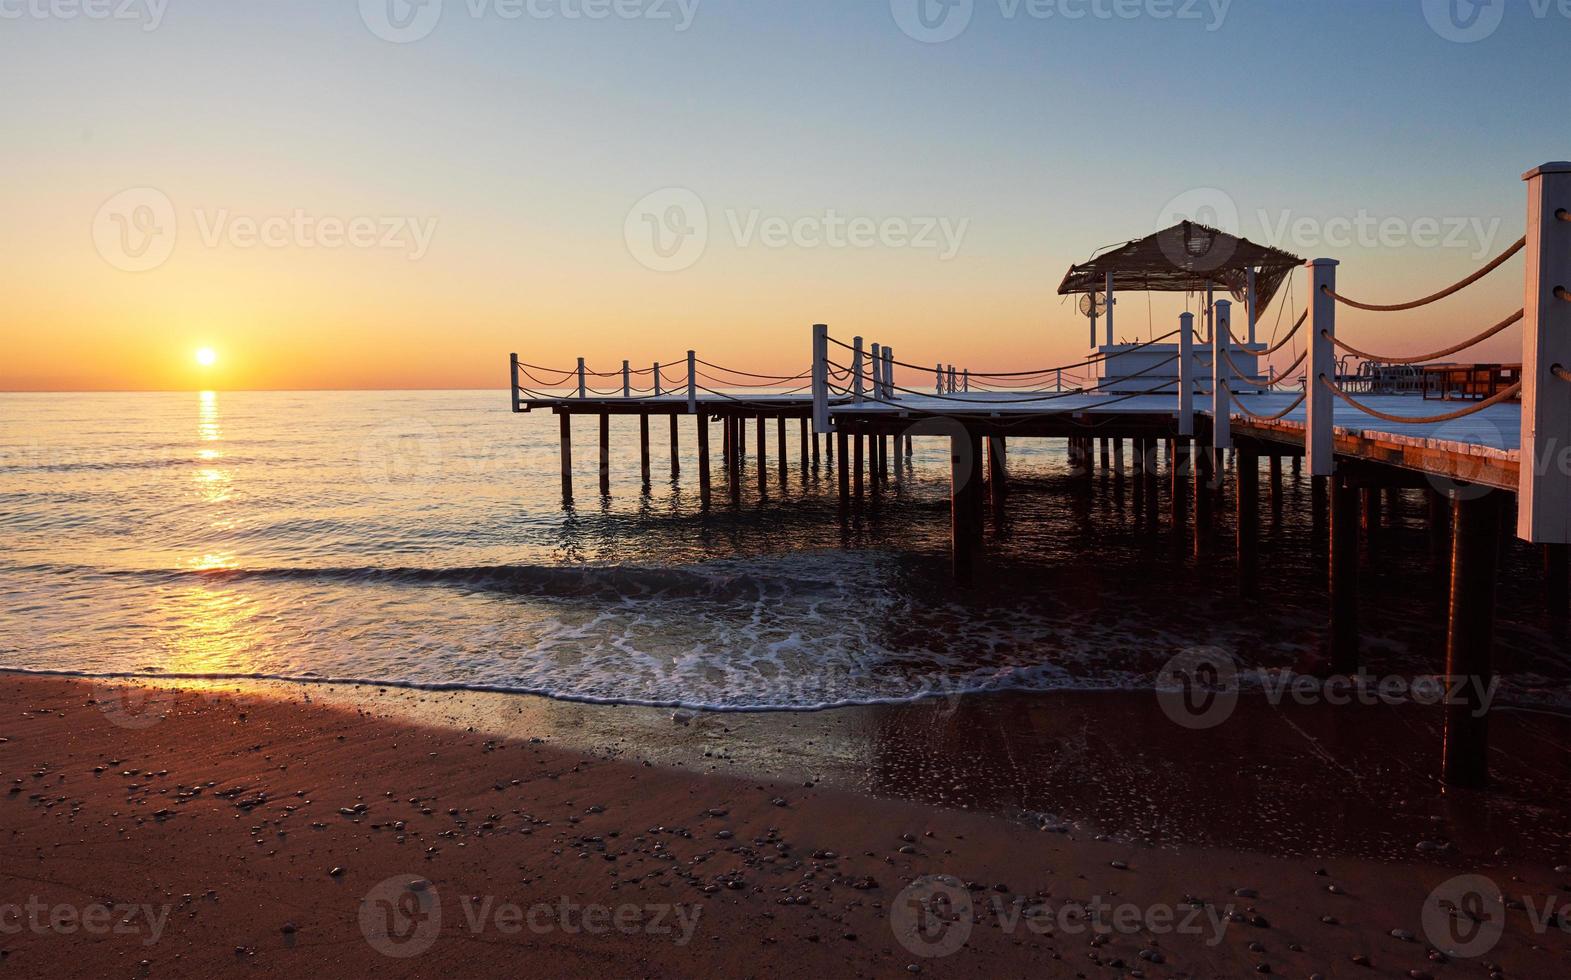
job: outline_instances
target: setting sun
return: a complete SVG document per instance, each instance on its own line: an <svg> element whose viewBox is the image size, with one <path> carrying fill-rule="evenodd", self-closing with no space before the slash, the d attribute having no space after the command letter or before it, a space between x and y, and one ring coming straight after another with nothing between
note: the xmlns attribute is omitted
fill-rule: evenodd
<svg viewBox="0 0 1571 980"><path fill-rule="evenodd" d="M207 347L199 348L195 353L195 358L197 363L205 367L214 365L218 359L217 353L214 349Z"/></svg>

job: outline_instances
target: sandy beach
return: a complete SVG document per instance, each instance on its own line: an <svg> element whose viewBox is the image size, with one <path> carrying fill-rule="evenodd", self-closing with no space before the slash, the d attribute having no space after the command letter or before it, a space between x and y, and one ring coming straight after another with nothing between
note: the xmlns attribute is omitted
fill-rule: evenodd
<svg viewBox="0 0 1571 980"><path fill-rule="evenodd" d="M463 725L419 724L407 710L356 708L299 688L261 693L129 688L93 681L8 676L0 681L5 871L3 965L31 976L298 975L303 969L339 974L613 976L1075 976L1232 977L1258 973L1336 976L1562 976L1571 943L1534 913L1563 890L1565 876L1536 856L1479 854L1463 843L1387 861L1344 854L1283 857L1249 846L1274 798L1263 765L1255 798L1229 798L1226 786L1206 797L1207 822L1239 847L1181 843L1183 828L1141 844L1067 818L1047 825L1001 815L998 807L931 804L842 788L830 778L789 781L716 771L714 745L682 765L651 752L573 748L550 723L503 738L489 734L479 710ZM1503 937L1475 958L1444 957L1426 939L1425 908L1432 890L1464 871L1489 875L1509 898ZM733 740L743 761L766 727L775 739L812 716L743 721ZM654 732L618 725L655 749ZM1168 766L1187 765L1182 745L1168 751ZM679 746L698 718L664 739Z"/></svg>

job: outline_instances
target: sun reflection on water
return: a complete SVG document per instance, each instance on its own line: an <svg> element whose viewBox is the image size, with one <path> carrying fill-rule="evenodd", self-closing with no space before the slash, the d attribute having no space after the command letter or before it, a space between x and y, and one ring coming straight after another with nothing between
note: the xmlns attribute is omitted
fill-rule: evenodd
<svg viewBox="0 0 1571 980"><path fill-rule="evenodd" d="M248 652L254 641L250 621L255 612L251 600L231 589L208 586L196 586L170 595L170 617L175 625L165 660L158 666L170 673L228 673L245 671L254 667Z"/></svg>

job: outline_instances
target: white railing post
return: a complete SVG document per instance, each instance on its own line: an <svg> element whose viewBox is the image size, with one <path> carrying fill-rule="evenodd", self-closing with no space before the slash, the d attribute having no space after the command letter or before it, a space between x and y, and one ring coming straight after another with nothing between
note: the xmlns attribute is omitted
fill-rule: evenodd
<svg viewBox="0 0 1571 980"><path fill-rule="evenodd" d="M813 425L815 433L829 433L828 392L828 327L824 324L819 324L812 327L812 375Z"/></svg>
<svg viewBox="0 0 1571 980"><path fill-rule="evenodd" d="M1310 275L1309 317L1307 325L1310 332L1308 367L1306 381L1306 425L1305 444L1311 477L1329 477L1334 475L1334 394L1327 386L1336 381L1336 360L1334 347L1336 302L1328 291L1335 292L1337 260L1321 258L1307 262Z"/></svg>
<svg viewBox="0 0 1571 980"><path fill-rule="evenodd" d="M581 357L577 359L578 397L582 399L586 397L586 376L585 359Z"/></svg>
<svg viewBox="0 0 1571 980"><path fill-rule="evenodd" d="M963 369L962 374L962 391L969 394L969 369Z"/></svg>
<svg viewBox="0 0 1571 980"><path fill-rule="evenodd" d="M1526 266L1523 331L1521 434L1519 486L1518 537L1531 543L1571 544L1571 476L1561 469L1571 447L1571 382L1555 375L1555 369L1571 369L1571 283L1571 162L1548 163L1523 175L1528 187Z"/></svg>
<svg viewBox="0 0 1571 980"><path fill-rule="evenodd" d="M517 413L521 411L520 401L519 368L518 355L513 352L510 356L510 375L513 412Z"/></svg>
<svg viewBox="0 0 1571 980"><path fill-rule="evenodd" d="M853 339L853 362L852 367L854 404L858 406L863 404L864 396L863 337L858 336Z"/></svg>
<svg viewBox="0 0 1571 980"><path fill-rule="evenodd" d="M688 371L688 414L697 414L697 395L696 352L690 349L687 353Z"/></svg>
<svg viewBox="0 0 1571 980"><path fill-rule="evenodd" d="M885 392L885 398L892 401L896 399L893 382L894 362L892 347L884 346L885 366L884 372Z"/></svg>
<svg viewBox="0 0 1571 980"><path fill-rule="evenodd" d="M1116 302L1114 291L1114 276L1112 272L1107 272L1105 280L1105 332L1106 344L1110 347L1114 342L1114 310Z"/></svg>
<svg viewBox="0 0 1571 980"><path fill-rule="evenodd" d="M1183 436L1194 436L1194 376L1193 353L1193 314L1186 312L1180 316L1179 369L1179 398L1178 435Z"/></svg>
<svg viewBox="0 0 1571 980"><path fill-rule="evenodd" d="M660 363L656 362L653 365L653 392L654 396L658 397L662 395L661 368Z"/></svg>
<svg viewBox="0 0 1571 980"><path fill-rule="evenodd" d="M1213 435L1212 444L1217 449L1231 449L1230 424L1231 403L1229 385L1230 374L1227 355L1230 345L1230 319L1231 301L1220 300L1215 303L1214 321L1215 330L1212 352L1213 373L1212 382Z"/></svg>
<svg viewBox="0 0 1571 980"><path fill-rule="evenodd" d="M883 370L884 364L881 344L873 343L870 348L870 394L875 401L883 398Z"/></svg>
<svg viewBox="0 0 1571 980"><path fill-rule="evenodd" d="M1257 278L1256 267L1250 266L1247 271L1246 295L1248 324L1247 342L1251 347L1256 344L1258 315L1257 306Z"/></svg>
<svg viewBox="0 0 1571 980"><path fill-rule="evenodd" d="M1062 385L1062 368L1057 368L1055 371L1055 391L1060 392L1063 390Z"/></svg>
<svg viewBox="0 0 1571 980"><path fill-rule="evenodd" d="M940 395L944 395L944 371L942 363L935 364L935 394Z"/></svg>
<svg viewBox="0 0 1571 980"><path fill-rule="evenodd" d="M624 360L622 365L623 383L623 398L631 398L630 371L630 365L628 360Z"/></svg>

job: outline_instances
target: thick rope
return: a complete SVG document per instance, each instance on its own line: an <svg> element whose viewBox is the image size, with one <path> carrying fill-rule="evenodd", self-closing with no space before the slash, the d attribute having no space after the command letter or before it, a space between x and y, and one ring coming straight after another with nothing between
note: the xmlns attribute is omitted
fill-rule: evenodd
<svg viewBox="0 0 1571 980"><path fill-rule="evenodd" d="M1340 349L1361 358L1382 363L1401 365L1418 363L1448 356L1488 339L1501 332L1524 318L1525 309L1517 311L1506 319L1475 336L1450 347L1436 352L1406 358L1380 356L1364 352L1354 348L1337 338L1326 337ZM1323 330L1321 336L1326 336Z"/></svg>
<svg viewBox="0 0 1571 980"><path fill-rule="evenodd" d="M1502 265L1526 246L1525 235L1494 260L1467 278L1443 290L1427 297L1406 303L1387 305L1368 304L1355 301L1339 295L1327 287L1322 287L1323 291L1337 301L1354 308L1372 312L1395 312L1415 309L1448 297L1478 281Z"/></svg>
<svg viewBox="0 0 1571 980"><path fill-rule="evenodd" d="M1308 314L1307 309L1284 338L1279 342L1257 353L1257 357L1266 358L1279 351L1291 341L1307 320ZM1240 340L1229 331L1229 336L1233 345L1242 348L1247 348L1249 345Z"/></svg>
<svg viewBox="0 0 1571 980"><path fill-rule="evenodd" d="M999 404L1004 405L1015 405L1054 400L1071 396L1106 390L1105 386L1101 385L1048 394L1032 398L1015 398L996 400L947 396L908 389L891 383L886 383L886 387L895 391L927 399L935 399L977 405ZM1138 372L1121 377L1118 381L1125 381L1146 375L1177 360L1179 355L1175 354ZM841 365L830 361L830 366L843 369ZM1176 381L1166 383L1176 384Z"/></svg>
<svg viewBox="0 0 1571 980"><path fill-rule="evenodd" d="M1305 401L1308 392L1300 394L1296 399L1280 412L1269 415L1264 415L1256 413L1243 404L1242 400L1231 400L1230 405L1255 421L1268 422L1277 421L1283 419ZM1224 388L1232 395L1231 391L1224 381Z"/></svg>
<svg viewBox="0 0 1571 980"><path fill-rule="evenodd" d="M1561 365L1556 364L1551 367L1551 373L1562 381L1571 382L1571 372Z"/></svg>
<svg viewBox="0 0 1571 980"><path fill-rule="evenodd" d="M1236 364L1228 350L1224 349L1222 353L1225 360L1234 372L1234 376L1240 381L1253 387L1263 389L1273 387L1283 381L1304 362L1308 351L1302 352L1294 362L1277 375L1263 382L1258 382L1247 377L1247 373Z"/></svg>
<svg viewBox="0 0 1571 980"><path fill-rule="evenodd" d="M1382 412L1362 404L1341 388L1322 375L1320 380L1331 392L1357 410L1380 420L1400 424L1430 424L1450 421L1471 415L1491 406L1511 399L1520 394L1523 386L1520 382L1496 394L1465 409L1441 415L1425 417L1404 417Z"/></svg>
<svg viewBox="0 0 1571 980"><path fill-rule="evenodd" d="M1010 372L987 372L970 370L969 374L972 379L1015 378L1045 375L1060 371L1066 371L1076 368L1093 366L1111 358L1125 355L1154 345L1177 335L1179 331L1175 330L1164 335L1131 347L1127 350L1098 355L1085 361L1033 370ZM934 367L914 364L891 358L890 364L933 374ZM829 342L853 352L855 348L833 337L828 337Z"/></svg>

